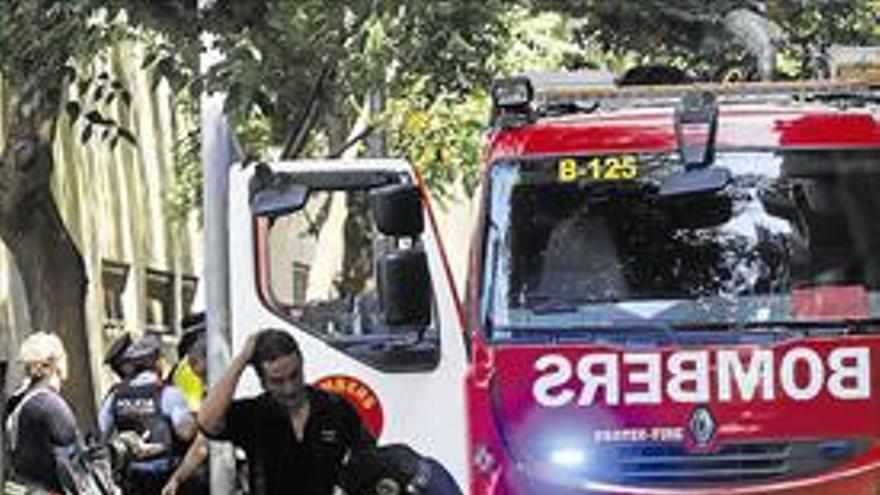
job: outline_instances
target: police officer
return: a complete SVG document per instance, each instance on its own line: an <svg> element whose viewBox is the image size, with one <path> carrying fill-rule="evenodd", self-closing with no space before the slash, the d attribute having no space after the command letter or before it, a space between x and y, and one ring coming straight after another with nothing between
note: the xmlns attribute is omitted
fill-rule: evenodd
<svg viewBox="0 0 880 495"><path fill-rule="evenodd" d="M194 418L181 391L162 380L158 369L160 345L157 335L148 334L129 346L123 355L124 361L131 369L132 375L119 384L107 397L102 404L99 416L99 424L105 440L117 434L137 441L133 443L133 459L122 474L125 493L129 495L157 495L172 472L181 454L181 447L192 440L197 430Z"/></svg>
<svg viewBox="0 0 880 495"><path fill-rule="evenodd" d="M168 380L183 393L191 409L197 411L205 394L205 385L207 381L206 330L205 313L201 312L185 316L181 322L183 332L177 347L178 361L169 373ZM209 493L209 482L207 468L207 441L203 436L198 435L169 479L162 491L162 495L203 495Z"/></svg>
<svg viewBox="0 0 880 495"><path fill-rule="evenodd" d="M184 318L181 323L183 332L177 347L178 361L169 373L167 380L177 387L184 395L191 409L197 411L205 394L205 385L207 381L206 330L204 313L195 313Z"/></svg>
<svg viewBox="0 0 880 495"><path fill-rule="evenodd" d="M131 345L132 341L131 334L126 332L116 338L110 345L107 352L104 357L104 364L108 365L114 373L120 380L124 381L132 377L133 372L129 361L125 359L125 354Z"/></svg>

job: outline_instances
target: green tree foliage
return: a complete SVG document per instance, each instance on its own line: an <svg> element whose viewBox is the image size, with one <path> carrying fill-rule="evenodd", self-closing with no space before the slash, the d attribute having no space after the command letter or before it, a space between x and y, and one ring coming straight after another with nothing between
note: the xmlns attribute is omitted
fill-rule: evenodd
<svg viewBox="0 0 880 495"><path fill-rule="evenodd" d="M811 77L820 75L824 68L821 58L827 48L833 44L844 45L871 45L880 44L880 4L875 0L865 1L855 1L813 2L773 2L768 7L768 16L777 21L787 34L784 53L791 65L790 72L797 77Z"/></svg>
<svg viewBox="0 0 880 495"><path fill-rule="evenodd" d="M469 95L485 90L498 72L499 55L507 48L509 3L495 0L477 3L464 0L428 1L385 1L263 0L247 2L219 0L202 26L216 35L214 45L225 57L200 84L227 92L227 112L232 116L246 154L265 158L268 148L280 149L297 129L319 77L326 75L317 96L320 116L306 148L308 154L326 155L336 151L346 142L358 120L366 117L371 127L386 134L393 154L406 156L421 164L429 184L438 195L444 194L450 181L463 177L472 186L475 181L478 160L479 120L485 119L487 106L464 102L465 108L474 108L476 113L463 115L459 106ZM429 115L432 122L439 123L430 145L436 147L443 141L447 160L420 160L426 150L416 148L430 140L410 135L401 114L411 112ZM369 115L363 111L369 94L379 90L392 111ZM173 196L177 212L193 206L199 194L197 188L186 188ZM200 164L194 162L180 168L181 176L188 176L187 170Z"/></svg>
<svg viewBox="0 0 880 495"><path fill-rule="evenodd" d="M229 110L239 118L248 118L256 114L270 120L275 144L283 142L304 106L315 82L323 71L330 73L319 95L327 117L321 124L321 129L333 134L327 127L354 123L367 92L382 86L392 97L419 80L431 95L448 90L464 92L487 85L494 71L484 63L488 55L500 50L505 27L497 12L503 11L503 2L492 0L478 4L461 0L434 2L373 1L369 2L276 0L247 2L248 15L241 15L241 2L219 2L206 27L218 35L216 44L226 59L213 68L208 83L210 88L227 90Z"/></svg>
<svg viewBox="0 0 880 495"><path fill-rule="evenodd" d="M489 110L489 99L485 91L475 91L464 97L445 92L437 96L428 96L423 88L416 84L409 93L402 95L391 102L388 113L389 145L391 156L405 156L421 173L422 177L435 197L441 199L449 198L455 192L450 188L460 180L469 194L475 190L479 179L482 135Z"/></svg>
<svg viewBox="0 0 880 495"><path fill-rule="evenodd" d="M101 139L111 148L123 143L136 146L137 138L127 126L127 110L134 96L124 82L107 70L109 49L125 41L139 41L152 47L150 58L133 62L154 68L157 83L164 78L180 89L191 80L199 50L195 2L124 0L0 0L0 67L2 134L0 138L0 236L22 278L32 328L58 332L71 358L71 383L65 389L77 415L84 424L94 423L95 413L90 360L81 358L89 355L84 303L88 283L83 259L58 211L50 186L54 168L53 145L58 125L71 126L84 143Z"/></svg>
<svg viewBox="0 0 880 495"><path fill-rule="evenodd" d="M532 9L562 12L581 20L576 34L578 42L585 47L598 45L603 51L634 59L641 63L669 63L689 69L701 77L714 78L725 66L754 64L744 50L724 28L724 16L736 8L746 8L762 14L782 27L785 39L782 43L780 55L785 60L794 61L792 77L812 76L815 59L829 43L862 45L879 43L877 27L880 16L880 8L875 0L836 0L827 2L802 0L769 0L765 2L745 0L641 0L568 2L560 0L531 0Z"/></svg>
<svg viewBox="0 0 880 495"><path fill-rule="evenodd" d="M423 84L415 83L394 99L389 108L390 121L386 123L390 136L390 149L392 156L406 156L420 171L435 197L446 198L453 192L449 187L461 180L466 193L472 194L479 180L482 154L482 139L484 135L491 104L487 90L488 86L465 92L445 91L437 95L426 90ZM592 66L599 57L594 51L585 50L573 41L574 24L557 14L545 12L537 15L521 7L512 6L503 14L502 21L507 27L503 43L504 49L491 54L489 66L494 68L496 78L529 71L572 69Z"/></svg>

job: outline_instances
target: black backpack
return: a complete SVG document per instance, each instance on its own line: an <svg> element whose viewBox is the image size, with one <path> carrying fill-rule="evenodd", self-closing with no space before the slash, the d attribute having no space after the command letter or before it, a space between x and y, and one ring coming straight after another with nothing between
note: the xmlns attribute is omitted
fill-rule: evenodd
<svg viewBox="0 0 880 495"><path fill-rule="evenodd" d="M347 495L462 495L462 491L446 468L433 458L423 456L405 444L392 444L386 446L360 449L352 451L345 462L340 478L340 485Z"/></svg>
<svg viewBox="0 0 880 495"><path fill-rule="evenodd" d="M114 482L108 452L104 446L96 443L87 444L78 438L75 443L67 447L56 447L55 458L55 467L57 476L65 495L122 495L118 487ZM40 393L54 393L44 389L34 389L11 398L8 405L12 410L4 423L10 442L7 447L6 455L12 455L12 448L17 440L18 418L25 404ZM42 493L46 490L32 486L26 481L18 479L11 470L4 490L9 492Z"/></svg>
<svg viewBox="0 0 880 495"><path fill-rule="evenodd" d="M70 450L69 455L56 457L56 467L59 479L66 495L122 495L120 488L114 483L110 455L106 446L96 443L86 444L82 442L77 442L76 446Z"/></svg>

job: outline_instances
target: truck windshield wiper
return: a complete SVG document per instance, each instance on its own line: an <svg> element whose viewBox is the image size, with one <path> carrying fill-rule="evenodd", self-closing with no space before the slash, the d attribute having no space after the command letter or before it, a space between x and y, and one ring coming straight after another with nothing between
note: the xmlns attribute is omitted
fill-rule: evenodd
<svg viewBox="0 0 880 495"><path fill-rule="evenodd" d="M528 306L527 309L531 312L537 315L541 315L567 313L575 313L579 311L579 305L570 301L548 300L544 300Z"/></svg>
<svg viewBox="0 0 880 495"><path fill-rule="evenodd" d="M748 321L741 322L733 321L727 321L715 322L711 321L701 322L672 323L669 325L676 329L703 330L740 330L759 329L772 330L776 329L809 331L813 330L824 331L833 331L851 333L871 333L871 326L878 325L873 331L880 333L880 315L862 318L794 320L789 319L783 320Z"/></svg>
<svg viewBox="0 0 880 495"><path fill-rule="evenodd" d="M633 345L669 345L681 343L674 329L662 321L634 319L616 320L581 322L572 322L564 327L556 326L546 326L514 325L496 329L493 333L495 338L520 342L548 343L585 342L600 342Z"/></svg>

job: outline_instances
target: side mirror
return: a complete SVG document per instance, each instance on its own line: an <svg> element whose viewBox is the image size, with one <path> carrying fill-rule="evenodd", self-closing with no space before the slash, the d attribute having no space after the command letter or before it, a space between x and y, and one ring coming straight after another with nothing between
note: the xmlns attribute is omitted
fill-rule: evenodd
<svg viewBox="0 0 880 495"><path fill-rule="evenodd" d="M308 193L308 188L300 184L288 184L283 186L279 186L257 191L251 196L251 210L253 215L258 216L264 216L272 218L279 217L296 211L303 207Z"/></svg>
<svg viewBox="0 0 880 495"><path fill-rule="evenodd" d="M666 198L673 197L680 197L712 195L726 187L731 182L731 173L728 169L716 167L694 169L672 174L665 178L660 185L659 196Z"/></svg>
<svg viewBox="0 0 880 495"><path fill-rule="evenodd" d="M424 226L421 195L416 187L410 184L395 184L376 189L371 192L371 205L374 221L379 231L386 235L397 237L417 237L423 232Z"/></svg>
<svg viewBox="0 0 880 495"><path fill-rule="evenodd" d="M377 285L380 306L387 324L395 326L412 325L427 326L431 320L432 294L430 274L425 253L419 249L406 249L383 256L377 261Z"/></svg>
<svg viewBox="0 0 880 495"><path fill-rule="evenodd" d="M297 211L305 204L309 191L307 185L289 179L286 175L273 172L271 168L264 163L257 163L254 174L249 183L249 199L251 211L254 216L259 216L275 218Z"/></svg>

